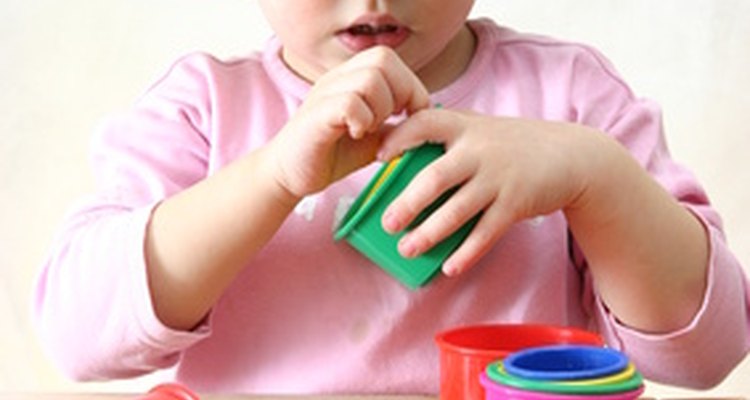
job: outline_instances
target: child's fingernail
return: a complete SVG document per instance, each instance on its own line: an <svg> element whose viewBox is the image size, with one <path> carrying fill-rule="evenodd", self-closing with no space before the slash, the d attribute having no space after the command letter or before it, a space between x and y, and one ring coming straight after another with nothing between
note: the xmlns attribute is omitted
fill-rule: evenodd
<svg viewBox="0 0 750 400"><path fill-rule="evenodd" d="M457 275L461 272L456 264L450 260L448 260L443 264L442 268L443 272L446 276L452 277Z"/></svg>
<svg viewBox="0 0 750 400"><path fill-rule="evenodd" d="M388 157L387 159L388 153L384 150L379 150L376 156L377 158L377 160L384 162L388 161Z"/></svg>
<svg viewBox="0 0 750 400"><path fill-rule="evenodd" d="M408 258L412 258L418 256L418 250L414 242L411 238L407 236L400 241L398 245L399 251L403 257Z"/></svg>
<svg viewBox="0 0 750 400"><path fill-rule="evenodd" d="M383 227L387 232L392 233L398 232L399 228L399 224L397 219L393 212L387 211L383 217Z"/></svg>

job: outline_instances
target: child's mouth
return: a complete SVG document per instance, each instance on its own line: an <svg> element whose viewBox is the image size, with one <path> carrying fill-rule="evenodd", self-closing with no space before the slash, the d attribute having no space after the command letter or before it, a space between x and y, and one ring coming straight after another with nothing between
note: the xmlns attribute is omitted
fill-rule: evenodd
<svg viewBox="0 0 750 400"><path fill-rule="evenodd" d="M359 21L338 32L337 36L342 43L351 51L358 52L377 45L382 45L395 48L402 44L410 36L410 30L404 26L391 20L384 20L382 17L381 20L367 21Z"/></svg>
<svg viewBox="0 0 750 400"><path fill-rule="evenodd" d="M387 25L375 26L367 24L362 24L353 26L347 30L349 34L356 35L375 35L387 33L392 33L396 32L400 28L395 25Z"/></svg>

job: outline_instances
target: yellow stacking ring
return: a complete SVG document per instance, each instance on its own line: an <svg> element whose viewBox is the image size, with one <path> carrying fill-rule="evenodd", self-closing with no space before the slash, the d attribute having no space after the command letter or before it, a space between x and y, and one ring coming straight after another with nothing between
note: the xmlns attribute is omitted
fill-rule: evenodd
<svg viewBox="0 0 750 400"><path fill-rule="evenodd" d="M556 381L555 383L566 385L581 386L603 385L608 384L622 382L632 378L636 372L635 364L629 363L625 369L618 373L596 378L574 380Z"/></svg>

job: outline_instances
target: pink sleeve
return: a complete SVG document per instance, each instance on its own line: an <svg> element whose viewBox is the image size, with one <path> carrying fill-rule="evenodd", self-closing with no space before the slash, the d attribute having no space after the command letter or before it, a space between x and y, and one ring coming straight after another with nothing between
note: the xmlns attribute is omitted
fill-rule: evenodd
<svg viewBox="0 0 750 400"><path fill-rule="evenodd" d="M741 266L726 244L719 215L712 207L705 192L691 173L673 160L668 151L662 127L661 111L654 103L636 98L604 59L592 50L579 64L580 81L573 95L580 105L576 112L581 122L600 128L620 141L651 175L702 222L709 236L710 244L710 259L708 267L708 284L700 310L689 324L676 332L661 334L647 334L624 326L608 310L599 297L594 294L595 308L600 327L608 343L627 352L649 379L666 383L698 388L705 388L718 384L742 359L750 346L750 299L746 277Z"/></svg>
<svg viewBox="0 0 750 400"><path fill-rule="evenodd" d="M149 290L144 253L144 237L153 207L161 200L203 178L206 174L208 151L207 131L210 118L207 112L207 81L201 69L203 58L194 57L180 62L140 100L134 110L126 115L111 119L99 130L92 148L92 165L97 181L96 193L79 206L67 217L38 278L34 304L35 320L43 345L64 372L75 379L86 380L130 377L173 365L177 361L180 351L209 335L208 322L190 332L175 331L163 326L154 313Z"/></svg>
<svg viewBox="0 0 750 400"><path fill-rule="evenodd" d="M663 334L646 334L623 325L609 312L601 300L597 299L598 313L602 330L609 344L625 350L635 361L639 369L652 380L680 386L706 389L721 382L743 358L748 349L748 311L750 307L750 299L747 295L746 280L739 265L726 246L720 232L715 228L709 227L711 254L708 275L708 284L700 310L689 324L677 331Z"/></svg>

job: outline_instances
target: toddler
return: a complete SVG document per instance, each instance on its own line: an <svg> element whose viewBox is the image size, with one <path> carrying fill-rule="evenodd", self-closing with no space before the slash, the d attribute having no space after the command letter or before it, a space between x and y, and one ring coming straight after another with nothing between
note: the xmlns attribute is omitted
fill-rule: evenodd
<svg viewBox="0 0 750 400"><path fill-rule="evenodd" d="M37 282L35 308L39 330L49 353L69 376L82 380L126 378L177 365L177 379L199 392L264 393L436 393L439 384L437 350L432 337L439 331L464 324L524 322L573 326L600 332L610 346L624 350L648 379L704 389L720 382L746 354L749 340L747 279L724 241L720 219L695 177L669 157L656 104L637 98L604 57L590 47L516 32L487 19L468 20L473 0L347 1L325 0L259 0L275 35L262 52L226 62L198 53L181 59L141 97L129 113L109 119L96 136L92 155L99 188L67 217ZM400 232L440 194L460 184L452 198L398 243L404 258L422 254L482 210L482 216L467 239L445 263L440 276L423 288L411 291L346 244L331 239L340 218L382 162L424 142L444 143L447 153L425 169L388 208L381 223L388 232Z"/></svg>

